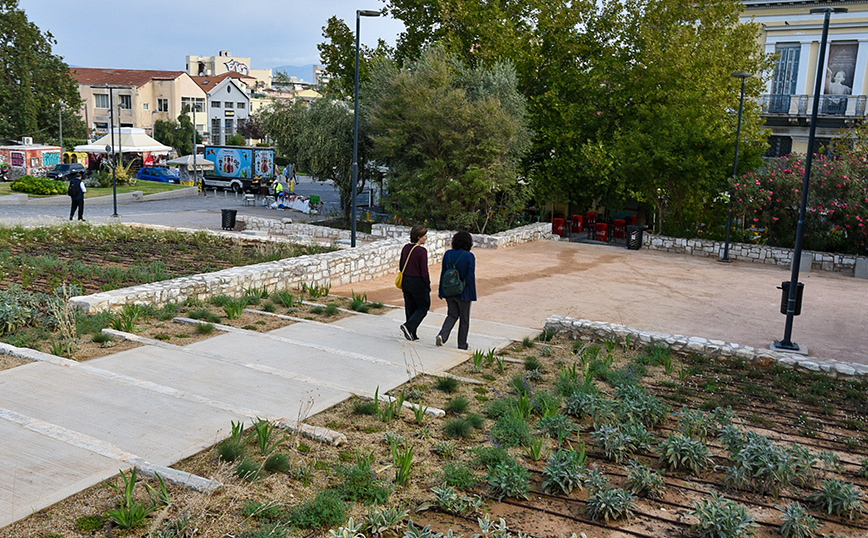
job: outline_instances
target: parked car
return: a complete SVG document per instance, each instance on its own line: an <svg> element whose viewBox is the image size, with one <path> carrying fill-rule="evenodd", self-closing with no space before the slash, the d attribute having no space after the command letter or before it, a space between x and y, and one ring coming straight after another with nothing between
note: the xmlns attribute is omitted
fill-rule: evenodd
<svg viewBox="0 0 868 538"><path fill-rule="evenodd" d="M143 167L138 172L137 177L139 180L143 180L167 183L180 184L180 176L174 171L164 167Z"/></svg>
<svg viewBox="0 0 868 538"><path fill-rule="evenodd" d="M48 172L47 177L57 180L66 180L72 173L81 173L83 178L85 178L89 176L87 169L82 164L76 163L65 163L56 165L53 169Z"/></svg>

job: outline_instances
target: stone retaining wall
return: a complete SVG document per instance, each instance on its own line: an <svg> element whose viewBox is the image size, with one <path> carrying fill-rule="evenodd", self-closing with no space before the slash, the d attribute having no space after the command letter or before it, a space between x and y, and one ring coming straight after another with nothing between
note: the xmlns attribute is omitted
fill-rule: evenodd
<svg viewBox="0 0 868 538"><path fill-rule="evenodd" d="M643 237L643 246L651 250L671 252L696 256L721 258L725 246L724 242L700 239L685 239L645 233ZM793 249L741 243L730 243L729 258L735 260L783 266L790 266L793 258ZM802 251L803 256L811 255L812 261L811 269L842 273L850 275L855 275L857 262L861 265L868 263L868 258L854 255L847 255L808 251Z"/></svg>
<svg viewBox="0 0 868 538"><path fill-rule="evenodd" d="M545 330L576 340L588 342L601 342L612 339L622 345L630 344L635 347L644 347L656 344L663 344L671 348L674 353L684 354L693 352L712 358L738 358L765 368L777 364L788 367L827 373L834 377L850 378L855 377L868 379L868 366L774 351L715 340L643 330L613 323L601 322L557 316L553 316L546 319Z"/></svg>
<svg viewBox="0 0 868 538"><path fill-rule="evenodd" d="M302 284L337 286L368 280L385 275L397 275L397 261L407 238L403 237L383 239L356 248L280 260L185 277L72 298L70 302L88 312L117 309L131 303L161 305L193 299L204 300L217 295L239 296L248 288L263 288L271 292L287 289L298 289ZM494 248L551 237L550 224L540 223L491 236L474 236L475 247ZM440 263L444 252L451 246L452 232L433 232L428 233L429 264ZM264 229L304 230L315 236L322 227L300 224L296 225L278 221L274 223L254 223Z"/></svg>

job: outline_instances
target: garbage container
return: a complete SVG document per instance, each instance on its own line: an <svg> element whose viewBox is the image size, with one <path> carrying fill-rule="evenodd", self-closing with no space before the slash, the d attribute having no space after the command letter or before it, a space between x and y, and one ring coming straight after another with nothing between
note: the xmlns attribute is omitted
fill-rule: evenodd
<svg viewBox="0 0 868 538"><path fill-rule="evenodd" d="M573 215L571 221L571 233L583 233L583 215Z"/></svg>
<svg viewBox="0 0 868 538"><path fill-rule="evenodd" d="M781 314L785 314L786 316L790 290L790 281L784 281L778 289L782 289L781 308ZM804 284L798 281L797 285L795 302L794 315L800 315L804 288Z"/></svg>
<svg viewBox="0 0 868 538"><path fill-rule="evenodd" d="M553 218L552 223L552 233L559 236L564 236L565 232L565 218Z"/></svg>
<svg viewBox="0 0 868 538"><path fill-rule="evenodd" d="M233 230L235 226L236 222L237 210L229 209L222 209L222 230Z"/></svg>
<svg viewBox="0 0 868 538"><path fill-rule="evenodd" d="M641 248L643 241L643 235L644 227L637 225L628 225L626 228L626 236L627 248L633 250L638 250Z"/></svg>

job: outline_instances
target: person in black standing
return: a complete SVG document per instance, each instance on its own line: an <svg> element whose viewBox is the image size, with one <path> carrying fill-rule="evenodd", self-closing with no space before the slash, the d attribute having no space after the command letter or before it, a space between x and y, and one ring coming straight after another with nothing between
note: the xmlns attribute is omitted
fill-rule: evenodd
<svg viewBox="0 0 868 538"><path fill-rule="evenodd" d="M430 307L430 279L429 275L427 251L423 246L427 240L427 228L418 224L412 228L410 234L410 243L406 244L402 250L399 263L399 270L403 270L402 288L405 305L406 322L400 326L401 331L406 339L413 341L418 340L417 331L418 327L427 314Z"/></svg>
<svg viewBox="0 0 868 538"><path fill-rule="evenodd" d="M440 298L446 300L448 309L447 316L435 340L436 346L441 346L447 341L456 322L459 322L457 345L458 349L467 350L468 346L467 338L469 333L471 302L477 300L475 280L475 257L470 252L473 243L471 234L465 231L459 231L452 237L452 249L445 253L442 261L441 274L441 281L438 294ZM460 278L464 283L464 289L459 295L445 296L442 282L443 273L452 266L456 267Z"/></svg>
<svg viewBox="0 0 868 538"><path fill-rule="evenodd" d="M86 187L83 182L80 173L75 173L71 175L67 194L71 197L70 221L72 221L77 209L79 221L84 221L83 215L84 205L84 195L86 191Z"/></svg>

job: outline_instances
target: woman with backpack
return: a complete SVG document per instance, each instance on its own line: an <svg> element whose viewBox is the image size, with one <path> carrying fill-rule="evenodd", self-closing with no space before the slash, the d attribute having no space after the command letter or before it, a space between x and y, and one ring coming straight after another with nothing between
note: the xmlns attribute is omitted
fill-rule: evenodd
<svg viewBox="0 0 868 538"><path fill-rule="evenodd" d="M69 221L73 220L74 214L78 211L78 220L83 222L84 199L84 195L87 189L82 181L80 173L75 173L71 175L69 182L68 193L71 199L71 207Z"/></svg>
<svg viewBox="0 0 868 538"><path fill-rule="evenodd" d="M427 252L423 245L427 242L427 228L418 224L412 228L410 234L410 242L403 247L399 262L399 268L402 275L401 287L405 303L406 322L400 326L401 331L407 340L415 341L419 339L416 333L419 326L430 308L430 282Z"/></svg>
<svg viewBox="0 0 868 538"><path fill-rule="evenodd" d="M465 231L459 231L452 237L452 248L445 253L442 261L439 291L439 297L446 300L448 309L447 316L435 340L436 346L441 346L447 341L456 322L459 323L457 348L464 350L468 349L467 339L469 331L471 302L476 301L475 268L475 256L470 252L473 243L471 235Z"/></svg>

